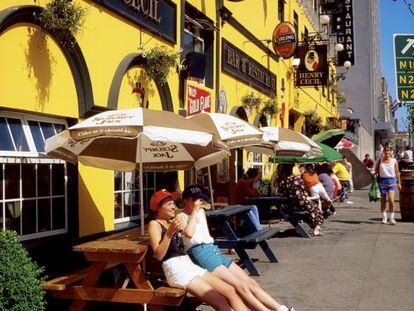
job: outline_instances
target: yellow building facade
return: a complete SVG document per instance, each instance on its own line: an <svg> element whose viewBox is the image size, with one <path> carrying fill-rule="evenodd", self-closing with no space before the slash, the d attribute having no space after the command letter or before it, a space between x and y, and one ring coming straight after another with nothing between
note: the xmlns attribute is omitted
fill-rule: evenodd
<svg viewBox="0 0 414 311"><path fill-rule="evenodd" d="M315 111L323 121L337 116L336 104L333 95L324 94L322 88L295 88L292 59L279 59L269 45L274 28L280 21L279 0L258 1L150 0L119 0L107 1L79 0L73 1L86 9L85 22L80 32L69 43L64 41L59 32L46 29L38 17L49 1L8 0L0 2L0 135L0 165L2 228L18 230L24 240L45 239L61 235L77 238L128 227L137 217L137 177L135 173L118 173L79 165L75 166L44 156L44 139L103 110L142 107L159 110L168 110L185 115L199 112L201 107L188 108L188 84L203 89L211 104L205 111L233 114L257 126L286 126L301 132L305 111ZM231 192L231 186L243 170L254 165L260 166L267 177L271 169L265 158L242 151L235 151L227 164L223 163L214 170L215 184L228 189L222 192ZM176 68L172 68L166 84L157 83L146 77L142 64L146 54L156 47L165 47L172 53L180 53ZM283 19L292 23L297 16L300 41L306 28L310 33L315 31L297 0L288 0L284 2ZM243 98L250 93L261 99L262 103L273 100L278 109L277 114L267 115L261 112L263 105L250 111L243 108ZM146 202L164 176L145 174ZM243 58L255 71L245 75L232 58ZM178 176L183 187L184 178L182 174Z"/></svg>

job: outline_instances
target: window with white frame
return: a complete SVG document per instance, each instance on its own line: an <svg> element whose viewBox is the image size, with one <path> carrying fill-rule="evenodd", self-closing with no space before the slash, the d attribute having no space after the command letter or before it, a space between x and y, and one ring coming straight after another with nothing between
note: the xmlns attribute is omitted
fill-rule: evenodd
<svg viewBox="0 0 414 311"><path fill-rule="evenodd" d="M196 21L192 19L186 15L185 18L184 32L183 43L182 48L183 46L183 56L190 52L204 53L204 41L201 31L204 27Z"/></svg>
<svg viewBox="0 0 414 311"><path fill-rule="evenodd" d="M115 223L119 223L133 221L139 219L140 209L140 202L139 179L139 172L135 171L136 172L114 172L114 179L115 184L114 195L114 211ZM156 173L143 173L144 211L146 214L149 202L152 195L155 191L156 177Z"/></svg>
<svg viewBox="0 0 414 311"><path fill-rule="evenodd" d="M0 111L0 229L15 230L24 240L58 234L67 232L67 167L64 161L49 158L44 155L44 140L62 131L67 127L67 122L63 120L18 113Z"/></svg>
<svg viewBox="0 0 414 311"><path fill-rule="evenodd" d="M263 161L263 155L260 153L253 153L253 160L252 167L255 168L256 168L263 172L263 166L264 168Z"/></svg>

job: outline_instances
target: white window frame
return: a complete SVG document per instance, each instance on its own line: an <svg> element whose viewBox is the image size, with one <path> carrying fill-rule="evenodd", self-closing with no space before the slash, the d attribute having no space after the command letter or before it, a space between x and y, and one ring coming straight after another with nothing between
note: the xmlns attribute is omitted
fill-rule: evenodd
<svg viewBox="0 0 414 311"><path fill-rule="evenodd" d="M21 121L26 140L29 147L29 151L8 151L0 150L0 157L4 156L5 157L45 157L45 154L37 151L33 137L29 125L28 121L43 122L53 124L59 124L64 125L66 129L68 126L66 120L50 117L46 117L21 113L6 111L0 111L0 117L9 118L19 119ZM9 130L10 133L10 127Z"/></svg>
<svg viewBox="0 0 414 311"><path fill-rule="evenodd" d="M20 229L19 236L22 241L68 233L68 185L67 166L65 161L60 160L47 157L44 153L37 151L30 129L28 122L33 121L64 125L67 129L67 124L66 120L22 113L0 110L0 117L17 119L21 120L24 134L30 151L0 151L0 164L3 169L0 177L3 181L5 177L5 171L4 169L6 164L20 164L19 175L19 197L5 200L5 183L3 182L3 187L2 191L3 195L0 199L1 216L3 221L2 230L6 230L6 203L15 202L19 202L21 216L20 219ZM53 195L52 182L50 184L50 196L42 197L22 198L22 164L64 164L64 195ZM22 235L23 226L22 224L23 220L22 215L23 201L36 200L36 231L38 231L38 199L50 199L50 224L53 229L53 207L52 203L54 198L64 198L65 227L62 229L53 230ZM35 184L37 194L38 182L36 177Z"/></svg>
<svg viewBox="0 0 414 311"><path fill-rule="evenodd" d="M121 177L121 181L122 189L120 190L115 190L114 188L114 196L118 195L116 194L121 194L121 208L122 214L124 211L124 206L125 194L132 194L133 192L140 193L139 185L135 185L139 187L133 189L127 190L125 190L125 172L119 172L122 174ZM115 218L115 204L114 206L114 224L117 224L138 220L140 216L140 210L137 215L125 217L117 218ZM153 187L148 188L144 188L144 192L148 190L154 190L155 193L156 177L156 173L154 172L147 172L153 174L154 174L154 182ZM135 170L135 174L139 174L139 172ZM144 210L144 215L146 218L145 208ZM144 179L145 177L145 172L143 175ZM114 174L114 180L115 178L115 172Z"/></svg>

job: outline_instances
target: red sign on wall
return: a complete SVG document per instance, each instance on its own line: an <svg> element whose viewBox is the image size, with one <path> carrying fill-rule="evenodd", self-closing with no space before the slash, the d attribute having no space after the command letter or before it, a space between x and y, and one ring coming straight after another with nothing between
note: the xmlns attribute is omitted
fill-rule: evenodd
<svg viewBox="0 0 414 311"><path fill-rule="evenodd" d="M211 91L207 88L196 83L188 80L185 89L186 89L185 96L185 100L187 104L187 115L193 115L202 112L202 111L209 112L211 111L211 106L212 100Z"/></svg>

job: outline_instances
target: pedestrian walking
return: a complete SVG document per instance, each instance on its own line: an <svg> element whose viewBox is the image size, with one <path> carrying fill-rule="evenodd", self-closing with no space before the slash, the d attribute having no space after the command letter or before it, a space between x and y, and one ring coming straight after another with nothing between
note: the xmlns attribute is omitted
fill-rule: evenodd
<svg viewBox="0 0 414 311"><path fill-rule="evenodd" d="M386 210L386 206L387 196L388 195L390 219L390 224L394 225L396 224L394 212L394 203L395 193L397 190L401 190L401 186L400 177L397 160L391 157L391 148L388 146L386 146L383 151L383 156L380 158L378 160L375 167L375 175L378 179L381 195L381 203L382 223L386 224L388 221Z"/></svg>

